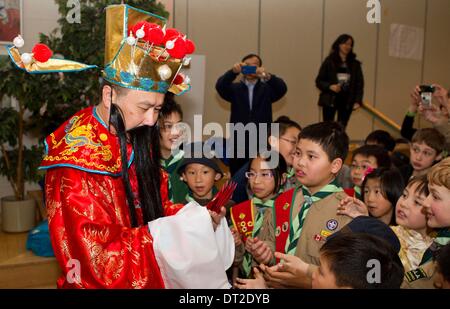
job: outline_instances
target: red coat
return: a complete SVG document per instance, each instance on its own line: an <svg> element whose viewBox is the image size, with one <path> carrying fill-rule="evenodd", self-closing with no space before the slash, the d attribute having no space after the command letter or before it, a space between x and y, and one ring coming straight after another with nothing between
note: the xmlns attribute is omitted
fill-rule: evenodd
<svg viewBox="0 0 450 309"><path fill-rule="evenodd" d="M143 222L141 208L136 209L140 227L131 228L125 190L120 176L121 164L118 139L107 130L95 113L95 108L90 107L74 115L46 139L47 152L40 169L47 169L45 190L51 240L58 261L64 274L58 279L57 285L61 288L165 288L155 256L152 245L153 240L146 223ZM164 212L166 216L175 214L183 205L172 205L168 198L167 186L168 176L162 172L161 190ZM130 166L129 175L132 189L136 197L138 191L131 146L128 146L128 154ZM77 272L75 265L79 262L79 282L74 282Z"/></svg>

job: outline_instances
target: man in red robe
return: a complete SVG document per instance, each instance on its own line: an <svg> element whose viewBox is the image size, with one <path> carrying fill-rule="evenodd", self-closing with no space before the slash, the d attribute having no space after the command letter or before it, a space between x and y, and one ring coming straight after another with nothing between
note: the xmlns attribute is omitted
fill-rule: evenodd
<svg viewBox="0 0 450 309"><path fill-rule="evenodd" d="M179 93L190 87L181 83L176 85L172 83L180 69L182 61L158 55L146 44L135 43L122 31L143 20L159 24L157 17L124 5L107 7L106 65L100 103L96 106L85 109L74 115L46 139L46 153L41 168L47 170L45 182L45 193L51 239L55 254L63 273L56 284L61 288L164 288L166 285L159 267L154 246L155 241L147 223L176 214L183 206L171 204L168 198L168 176L160 167L159 134L156 123L166 90ZM221 215L210 212L214 228L222 221L226 210L222 207ZM141 49L147 49L147 53L142 53Z"/></svg>

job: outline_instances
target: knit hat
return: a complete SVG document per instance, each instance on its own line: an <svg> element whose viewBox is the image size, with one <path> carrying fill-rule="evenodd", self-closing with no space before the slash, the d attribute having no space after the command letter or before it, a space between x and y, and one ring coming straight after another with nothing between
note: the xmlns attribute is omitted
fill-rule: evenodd
<svg viewBox="0 0 450 309"><path fill-rule="evenodd" d="M204 143L199 142L189 144L184 148L185 156L179 166L177 172L181 175L184 171L187 165L195 163L201 164L207 166L211 168L215 171L223 176L223 173L219 166L215 157L215 153L212 151L206 151L208 147L204 147Z"/></svg>
<svg viewBox="0 0 450 309"><path fill-rule="evenodd" d="M366 216L358 216L345 226L338 232L330 235L328 239L330 239L339 233L353 232L354 233L364 233L372 235L383 239L390 243L396 252L400 252L400 244L399 240L396 235L388 225L384 223L380 220L372 217Z"/></svg>

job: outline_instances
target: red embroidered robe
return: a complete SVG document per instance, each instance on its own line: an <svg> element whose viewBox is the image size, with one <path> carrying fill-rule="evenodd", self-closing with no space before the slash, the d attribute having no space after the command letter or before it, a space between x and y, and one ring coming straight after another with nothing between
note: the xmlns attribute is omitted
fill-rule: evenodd
<svg viewBox="0 0 450 309"><path fill-rule="evenodd" d="M45 189L46 203L48 214L50 235L55 254L63 273L57 282L58 287L63 288L165 288L152 247L152 237L149 232L147 224L143 222L141 208L137 208L139 227L131 228L125 190L120 176L121 162L118 138L110 133L96 113L94 108L90 107L79 112L73 116L46 139L46 153L40 169L47 169ZM172 205L168 198L167 174L162 171L161 188L161 196L165 216L174 215L183 205ZM131 146L128 146L129 176L132 189L136 197L138 190ZM137 198L134 205L139 203Z"/></svg>

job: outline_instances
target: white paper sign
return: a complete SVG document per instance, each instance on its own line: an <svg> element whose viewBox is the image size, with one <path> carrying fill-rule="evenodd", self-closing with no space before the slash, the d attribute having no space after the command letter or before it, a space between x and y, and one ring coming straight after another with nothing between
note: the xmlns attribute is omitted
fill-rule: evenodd
<svg viewBox="0 0 450 309"><path fill-rule="evenodd" d="M391 24L390 30L389 51L389 56L394 57L407 59L411 59L421 61L423 56L424 33L424 29L422 28L398 24Z"/></svg>

